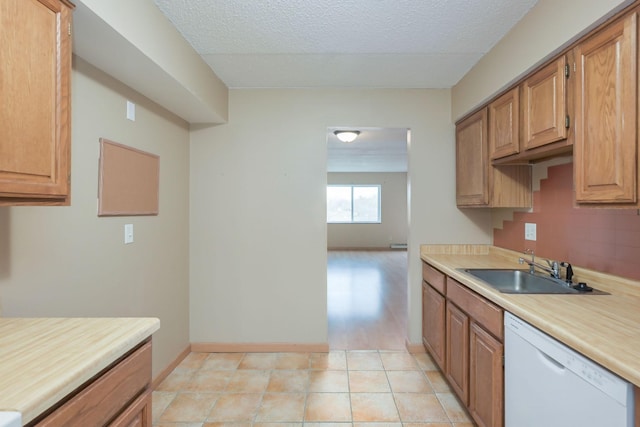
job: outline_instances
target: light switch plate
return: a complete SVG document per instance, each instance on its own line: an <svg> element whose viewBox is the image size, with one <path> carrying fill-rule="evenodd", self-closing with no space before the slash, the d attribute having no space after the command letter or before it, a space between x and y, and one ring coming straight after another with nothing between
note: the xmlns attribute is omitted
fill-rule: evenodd
<svg viewBox="0 0 640 427"><path fill-rule="evenodd" d="M536 224L534 223L525 223L525 240L534 241L536 241L537 233Z"/></svg>
<svg viewBox="0 0 640 427"><path fill-rule="evenodd" d="M131 121L135 121L135 110L136 104L132 102L127 100L126 103L126 118Z"/></svg>
<svg viewBox="0 0 640 427"><path fill-rule="evenodd" d="M133 224L125 224L124 229L124 243L127 244L133 243L134 239L133 230Z"/></svg>

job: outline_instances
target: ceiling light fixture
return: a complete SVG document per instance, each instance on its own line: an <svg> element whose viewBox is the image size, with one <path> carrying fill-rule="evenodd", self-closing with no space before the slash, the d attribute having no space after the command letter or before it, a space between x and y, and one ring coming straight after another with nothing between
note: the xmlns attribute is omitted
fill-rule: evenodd
<svg viewBox="0 0 640 427"><path fill-rule="evenodd" d="M350 143L354 141L358 136L360 133L360 131L348 130L337 130L333 132L339 140L346 143Z"/></svg>

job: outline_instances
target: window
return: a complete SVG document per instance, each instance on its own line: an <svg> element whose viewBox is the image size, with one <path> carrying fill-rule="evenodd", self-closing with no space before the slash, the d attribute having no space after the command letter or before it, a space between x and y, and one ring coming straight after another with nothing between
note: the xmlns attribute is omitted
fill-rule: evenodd
<svg viewBox="0 0 640 427"><path fill-rule="evenodd" d="M327 223L381 223L380 194L380 185L329 185L327 188Z"/></svg>

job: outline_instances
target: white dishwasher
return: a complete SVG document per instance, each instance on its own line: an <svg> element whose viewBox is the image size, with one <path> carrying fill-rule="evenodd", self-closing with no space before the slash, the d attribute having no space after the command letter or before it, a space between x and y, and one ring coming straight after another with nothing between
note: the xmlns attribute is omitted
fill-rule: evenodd
<svg viewBox="0 0 640 427"><path fill-rule="evenodd" d="M633 398L633 388L631 384L520 319L510 313L505 313L505 427L632 427L634 415Z"/></svg>

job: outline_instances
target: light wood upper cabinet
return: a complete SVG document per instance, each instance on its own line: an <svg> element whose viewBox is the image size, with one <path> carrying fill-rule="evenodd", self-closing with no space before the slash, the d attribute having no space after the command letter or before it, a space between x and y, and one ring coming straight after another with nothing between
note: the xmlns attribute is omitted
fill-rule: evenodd
<svg viewBox="0 0 640 427"><path fill-rule="evenodd" d="M530 195L523 184L528 174L515 166L573 152L575 199L578 205L617 208L640 208L640 158L638 105L640 72L638 49L638 18L640 3L635 2L566 48L563 52L523 78L513 86L484 105L480 110L457 123L457 207L530 207ZM488 158L482 158L485 149ZM509 164L515 168L502 168Z"/></svg>
<svg viewBox="0 0 640 427"><path fill-rule="evenodd" d="M560 58L544 67L523 81L522 88L523 136L522 141L523 149L527 150L549 144L567 138L567 103L566 96L567 92L566 57L562 55Z"/></svg>
<svg viewBox="0 0 640 427"><path fill-rule="evenodd" d="M637 98L638 61L637 46L637 13L633 12L579 43L575 48L576 68L576 103L574 161L576 199L578 203L637 204L638 171L637 120L638 111Z"/></svg>
<svg viewBox="0 0 640 427"><path fill-rule="evenodd" d="M489 160L487 133L488 134L487 108L484 108L456 124L456 201L458 207L531 207L531 166L523 165L492 166Z"/></svg>
<svg viewBox="0 0 640 427"><path fill-rule="evenodd" d="M495 159L518 153L520 151L519 134L519 89L517 86L489 104L488 109L489 127L488 131L490 152L490 158Z"/></svg>
<svg viewBox="0 0 640 427"><path fill-rule="evenodd" d="M2 100L0 106L0 205L21 204L69 204L70 146L70 93L72 4L64 0L1 0L0 6L0 62L3 68L0 77Z"/></svg>
<svg viewBox="0 0 640 427"><path fill-rule="evenodd" d="M458 206L487 206L489 202L489 195L488 172L490 166L488 161L487 118L487 109L482 109L458 124L456 128L456 199Z"/></svg>

